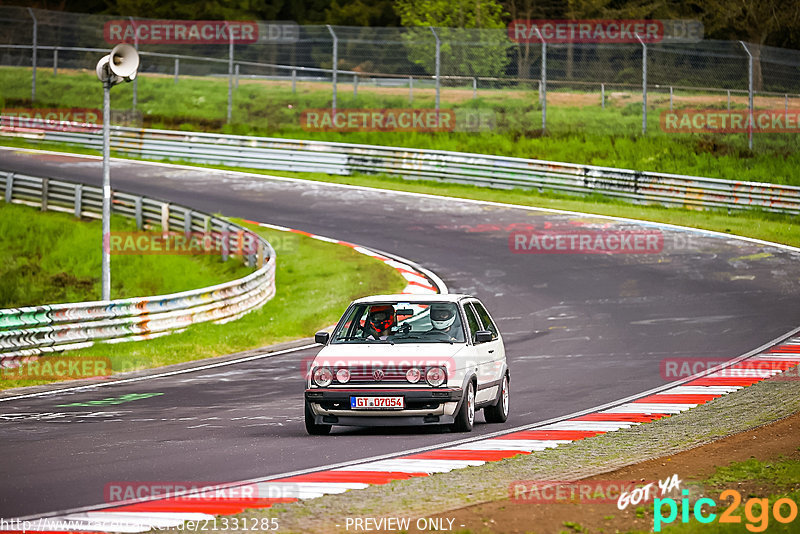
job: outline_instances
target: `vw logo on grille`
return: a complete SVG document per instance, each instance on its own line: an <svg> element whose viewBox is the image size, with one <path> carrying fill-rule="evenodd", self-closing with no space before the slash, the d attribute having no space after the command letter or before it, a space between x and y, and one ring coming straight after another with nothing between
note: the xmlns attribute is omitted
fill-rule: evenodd
<svg viewBox="0 0 800 534"><path fill-rule="evenodd" d="M383 380L384 376L384 373L382 369L375 369L372 374L375 381L379 381Z"/></svg>

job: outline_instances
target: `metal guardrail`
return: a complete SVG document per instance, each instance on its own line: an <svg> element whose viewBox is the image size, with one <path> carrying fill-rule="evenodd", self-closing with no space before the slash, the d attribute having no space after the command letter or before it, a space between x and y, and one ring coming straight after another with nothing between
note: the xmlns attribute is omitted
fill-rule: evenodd
<svg viewBox="0 0 800 534"><path fill-rule="evenodd" d="M269 242L245 228L222 219L181 206L127 193L113 192L112 213L134 218L139 229L160 226L161 230L203 233L221 241L223 260L241 250L246 264L257 268L251 275L219 285L166 295L91 302L46 305L0 310L0 366L13 366L19 358L88 346L97 341L113 342L153 338L184 329L191 324L209 321L220 323L236 319L266 303L275 293L275 253ZM0 188L5 202L39 206L44 210L62 211L85 217L99 218L102 207L102 188L70 182L0 171Z"/></svg>
<svg viewBox="0 0 800 534"><path fill-rule="evenodd" d="M637 203L653 203L691 208L753 209L794 214L800 213L800 187L756 182L737 181L528 159L457 152L313 141L117 127L111 126L111 148L119 153L146 159L171 160L275 170L349 175L354 173L381 174L464 183L481 186L507 188L527 188L579 194L597 193ZM26 118L25 126L0 130L1 135L19 135L31 140L65 143L100 150L102 140L96 125L82 130L73 124L62 128L56 123Z"/></svg>

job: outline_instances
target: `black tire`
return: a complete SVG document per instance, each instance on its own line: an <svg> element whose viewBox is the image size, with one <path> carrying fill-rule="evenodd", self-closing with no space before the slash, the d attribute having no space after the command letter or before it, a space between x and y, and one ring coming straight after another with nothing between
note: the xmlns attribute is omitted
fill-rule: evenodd
<svg viewBox="0 0 800 534"><path fill-rule="evenodd" d="M330 433L332 425L319 424L315 423L314 415L308 402L305 402L305 426L308 434L313 435L326 435Z"/></svg>
<svg viewBox="0 0 800 534"><path fill-rule="evenodd" d="M499 398L497 404L493 406L488 406L484 408L484 416L487 423L503 423L507 420L509 412L509 403L510 393L508 376L506 375L503 380L499 394Z"/></svg>
<svg viewBox="0 0 800 534"><path fill-rule="evenodd" d="M460 407L456 415L454 424L451 425L451 429L456 432L469 432L473 429L475 413L475 393L473 381L469 381Z"/></svg>

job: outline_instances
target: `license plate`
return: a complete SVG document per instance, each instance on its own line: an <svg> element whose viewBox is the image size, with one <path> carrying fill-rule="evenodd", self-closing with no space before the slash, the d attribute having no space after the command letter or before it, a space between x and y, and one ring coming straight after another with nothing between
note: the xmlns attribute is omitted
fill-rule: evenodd
<svg viewBox="0 0 800 534"><path fill-rule="evenodd" d="M351 397L351 409L374 409L378 410L385 409L404 409L404 397L400 396L394 397Z"/></svg>

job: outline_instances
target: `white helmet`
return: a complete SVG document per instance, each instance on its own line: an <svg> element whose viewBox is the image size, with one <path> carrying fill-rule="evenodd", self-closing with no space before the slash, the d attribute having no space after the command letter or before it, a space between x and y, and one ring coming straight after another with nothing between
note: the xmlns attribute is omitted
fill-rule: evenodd
<svg viewBox="0 0 800 534"><path fill-rule="evenodd" d="M453 304L443 303L433 303L430 308L430 320L433 327L438 330L443 330L451 326L455 321L455 308Z"/></svg>

